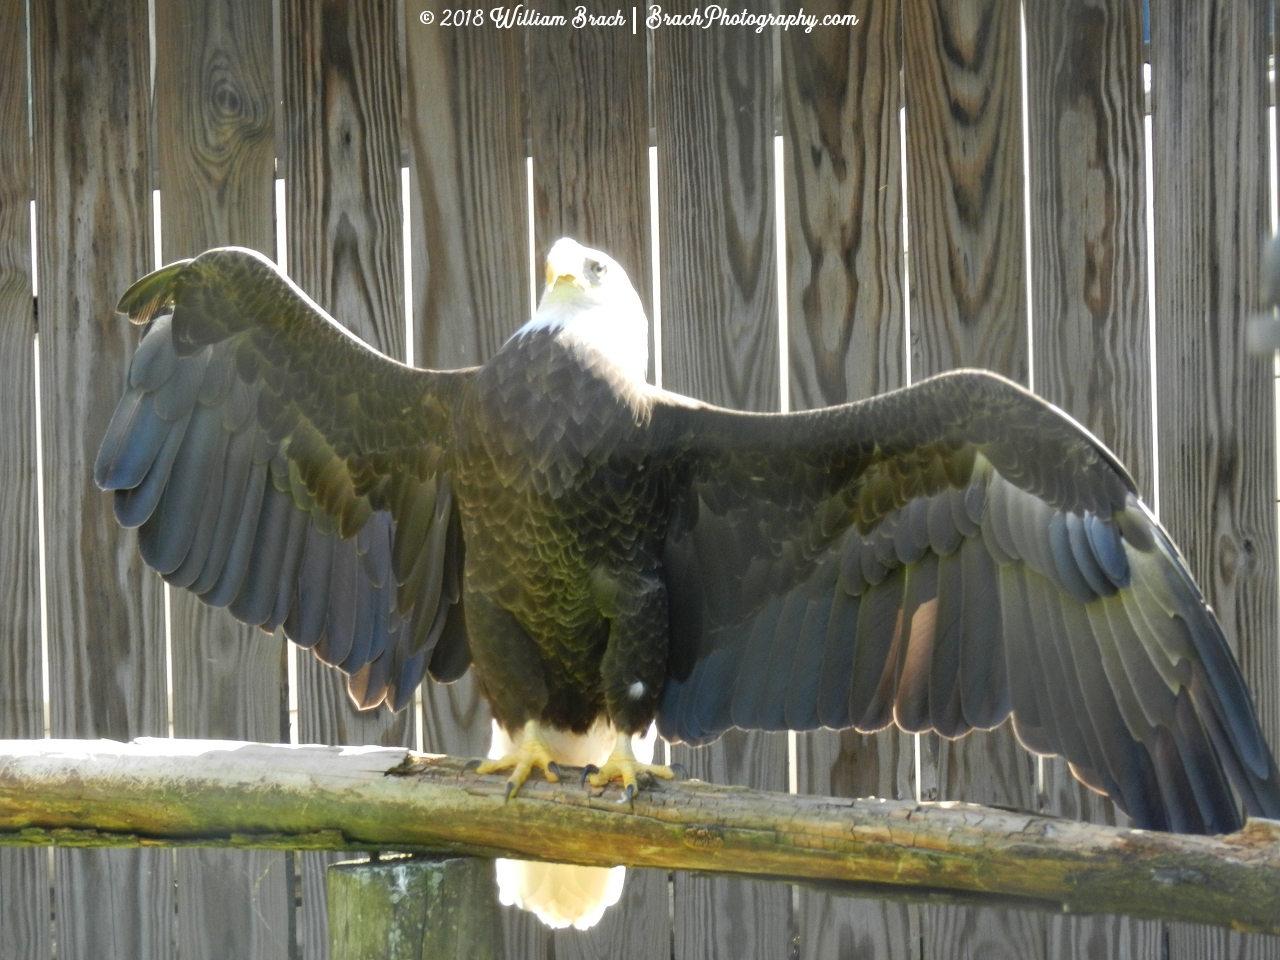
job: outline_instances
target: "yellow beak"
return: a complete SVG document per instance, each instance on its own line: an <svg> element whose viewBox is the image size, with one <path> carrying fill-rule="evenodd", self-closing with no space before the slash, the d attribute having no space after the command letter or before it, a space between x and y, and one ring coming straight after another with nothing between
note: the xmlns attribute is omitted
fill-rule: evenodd
<svg viewBox="0 0 1280 960"><path fill-rule="evenodd" d="M583 261L583 248L575 242L562 238L550 249L545 266L545 278L547 287L550 288L560 281L567 281L582 289L584 285L581 276Z"/></svg>

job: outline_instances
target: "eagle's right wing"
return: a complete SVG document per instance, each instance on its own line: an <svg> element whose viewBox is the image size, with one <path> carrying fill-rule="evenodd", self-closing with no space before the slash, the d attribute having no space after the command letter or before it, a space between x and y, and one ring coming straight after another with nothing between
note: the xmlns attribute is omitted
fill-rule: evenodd
<svg viewBox="0 0 1280 960"><path fill-rule="evenodd" d="M341 327L264 257L250 249L220 248L158 270L131 286L119 304L135 323L151 323L130 365L127 387L101 445L94 481L115 493L115 515L125 527L138 527L142 557L168 581L268 632L283 624L288 637L347 673L350 696L362 708L406 705L427 668L439 680L457 679L470 663L460 601L463 545L447 469L452 409L472 372L411 369L374 351Z"/></svg>

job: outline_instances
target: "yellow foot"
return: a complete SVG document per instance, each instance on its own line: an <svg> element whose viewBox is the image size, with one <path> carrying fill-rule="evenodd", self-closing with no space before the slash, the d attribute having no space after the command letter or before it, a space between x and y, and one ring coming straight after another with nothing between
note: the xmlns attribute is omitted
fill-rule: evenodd
<svg viewBox="0 0 1280 960"><path fill-rule="evenodd" d="M642 763L636 759L632 747L632 739L630 734L619 734L615 747L605 764L600 768L590 765L584 769L583 779L595 787L603 787L615 780L620 780L624 788L622 802L628 802L634 797L638 789L637 776L643 772L657 778L671 780L676 777L669 766Z"/></svg>
<svg viewBox="0 0 1280 960"><path fill-rule="evenodd" d="M508 800L524 783L532 769L536 767L543 771L546 781L559 782L559 769L552 757L551 751L536 722L531 720L527 722L515 750L499 759L482 761L474 769L479 775L508 770L512 771L508 780L506 796Z"/></svg>

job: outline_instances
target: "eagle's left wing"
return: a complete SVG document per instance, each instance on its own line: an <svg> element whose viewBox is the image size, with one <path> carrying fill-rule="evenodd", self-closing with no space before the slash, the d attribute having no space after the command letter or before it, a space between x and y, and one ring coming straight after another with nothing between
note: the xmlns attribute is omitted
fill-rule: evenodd
<svg viewBox="0 0 1280 960"><path fill-rule="evenodd" d="M1069 417L1002 377L964 370L859 403L788 415L738 414L660 393L654 407L652 435L671 478L671 513L664 557L671 630L668 674L657 722L663 736L700 745L729 729L900 728L953 738L1012 719L1019 740L1033 752L1064 755L1081 782L1111 797L1141 827L1220 833L1241 823L1232 787L1250 814L1280 817L1280 779L1224 634L1167 535L1137 496L1133 483L1111 453Z"/></svg>

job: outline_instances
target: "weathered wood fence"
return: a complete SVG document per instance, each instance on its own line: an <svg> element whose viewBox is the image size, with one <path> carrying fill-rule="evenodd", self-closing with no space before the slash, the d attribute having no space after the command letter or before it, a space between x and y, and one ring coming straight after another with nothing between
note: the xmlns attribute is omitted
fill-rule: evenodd
<svg viewBox="0 0 1280 960"><path fill-rule="evenodd" d="M1163 0L1145 14L1143 0L1024 0L1025 41L1015 0L815 0L805 12L856 15L857 23L785 31L725 25L646 28L647 9L622 7L624 27L445 26L442 0L0 0L0 737L43 737L61 737L183 736L275 741L294 735L302 742L403 744L471 756L487 748L490 721L470 682L426 689L420 717L353 714L335 675L300 657L292 689L283 645L160 587L89 474L137 335L111 308L124 286L156 264L229 242L286 254L289 273L323 305L380 349L430 367L480 362L529 314L531 253L565 233L615 254L655 313L656 372L664 386L723 404L765 410L846 401L959 365L987 365L1032 386L1100 434L1129 465L1187 555L1239 655L1273 746L1280 749L1280 649L1277 631L1275 396L1271 366L1245 356L1240 325L1255 301L1258 251L1271 226L1268 141L1272 0ZM508 957L1178 957L1280 956L1280 940L1188 925L852 899L775 884L632 870L622 902L593 932L552 932L509 910L504 933ZM0 958L326 958L323 853L0 849ZM1054 763L1036 764L1005 731L958 742L884 734L742 735L673 756L703 779L840 796L957 798L1111 822L1116 816ZM574 2L538 0L536 11L573 17Z"/></svg>

